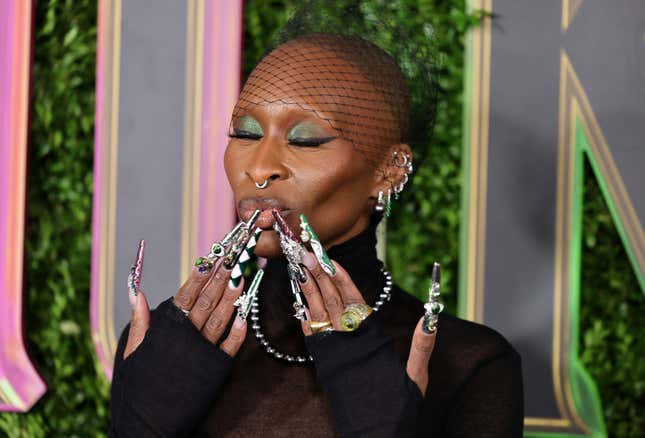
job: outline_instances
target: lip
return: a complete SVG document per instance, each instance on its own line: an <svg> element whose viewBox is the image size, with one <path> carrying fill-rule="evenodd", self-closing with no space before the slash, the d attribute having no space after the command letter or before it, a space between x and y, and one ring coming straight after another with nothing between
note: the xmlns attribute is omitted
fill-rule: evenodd
<svg viewBox="0 0 645 438"><path fill-rule="evenodd" d="M253 197L249 198L244 198L238 202L238 214L242 220L247 221L255 210L262 210L256 222L256 226L264 230L271 230L275 221L272 212L273 209L278 209L282 217L288 216L292 210L285 205L281 200L274 198L262 198Z"/></svg>

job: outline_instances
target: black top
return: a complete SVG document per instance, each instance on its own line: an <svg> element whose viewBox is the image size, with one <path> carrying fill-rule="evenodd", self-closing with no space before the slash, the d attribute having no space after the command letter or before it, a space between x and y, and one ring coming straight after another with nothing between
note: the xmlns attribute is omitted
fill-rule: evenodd
<svg viewBox="0 0 645 438"><path fill-rule="evenodd" d="M390 299L355 332L312 335L304 341L299 322L294 317L284 258L267 263L260 290L260 323L268 341L280 351L291 354L313 355L317 367L288 365L268 356L257 342L250 327L245 342L233 361L218 349L210 346L185 317L168 301L153 312L151 327L140 347L125 362L121 361L128 328L124 331L118 346L112 393L112 436L188 433L193 436L305 436L309 437L346 436L501 437L521 437L523 421L523 399L520 357L509 343L493 329L444 314L440 316L436 343L429 365L429 384L425 398L404 372L413 331L423 312L423 303L395 286ZM383 288L384 280L376 254L374 227L329 250L329 255L346 269L369 305L374 303ZM150 373L155 373L155 380L140 390L122 389L139 376L150 381ZM160 360L158 354L172 354L176 359L172 366L159 367ZM156 338L151 334L155 319L160 327L167 326ZM178 411L185 412L179 427L170 420ZM143 365L126 367L133 357ZM160 309L169 317L161 318Z"/></svg>

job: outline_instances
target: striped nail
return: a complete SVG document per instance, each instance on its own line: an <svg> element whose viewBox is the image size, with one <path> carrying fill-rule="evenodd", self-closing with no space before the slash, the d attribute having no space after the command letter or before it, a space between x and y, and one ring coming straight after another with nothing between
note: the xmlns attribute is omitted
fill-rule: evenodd
<svg viewBox="0 0 645 438"><path fill-rule="evenodd" d="M428 334L432 334L436 331L440 313L441 313L445 306L438 300L440 296L440 265L436 261L433 266L431 285L429 291L428 301L424 306L425 312L422 327L423 331Z"/></svg>
<svg viewBox="0 0 645 438"><path fill-rule="evenodd" d="M134 307L136 303L136 298L140 289L144 256L145 244L145 240L141 239L139 243L135 260L132 266L128 275L128 281L127 281L129 293L129 299L132 307Z"/></svg>
<svg viewBox="0 0 645 438"><path fill-rule="evenodd" d="M261 281L265 271L261 269L257 271L249 288L246 292L237 299L234 305L238 307L237 316L244 321L247 317L251 309L253 301L257 294L259 287Z"/></svg>
<svg viewBox="0 0 645 438"><path fill-rule="evenodd" d="M237 262L233 268L229 282L229 288L235 289L240 283L247 266L251 261L254 255L254 249L259 239L262 229L257 227L241 253Z"/></svg>
<svg viewBox="0 0 645 438"><path fill-rule="evenodd" d="M301 238L303 242L309 242L321 267L328 275L332 276L336 275L336 269L334 265L325 250L320 240L314 231L308 220L304 214L300 215Z"/></svg>

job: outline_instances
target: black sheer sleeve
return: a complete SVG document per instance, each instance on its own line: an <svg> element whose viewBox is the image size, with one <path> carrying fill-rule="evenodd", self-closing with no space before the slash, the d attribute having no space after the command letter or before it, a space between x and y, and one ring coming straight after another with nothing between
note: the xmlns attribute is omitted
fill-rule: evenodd
<svg viewBox="0 0 645 438"><path fill-rule="evenodd" d="M330 405L330 409L340 436L365 437L413 437L423 400L422 394L417 386L407 375L406 369L394 347L392 339L384 334L377 320L369 316L355 332L330 332L315 334L305 338L306 345L314 359L318 380L323 388Z"/></svg>
<svg viewBox="0 0 645 438"><path fill-rule="evenodd" d="M523 389L520 357L515 351L511 349L480 364L463 384L451 409L446 422L446 436L467 438L471 437L486 438L492 438L521 437L523 429Z"/></svg>
<svg viewBox="0 0 645 438"><path fill-rule="evenodd" d="M151 312L150 326L143 341L133 353L124 360L123 355L129 329L129 324L121 336L116 354L111 391L111 416L110 437L169 437L196 436L193 432L205 417L220 388L229 375L233 359L216 346L209 343L186 316L168 299Z"/></svg>

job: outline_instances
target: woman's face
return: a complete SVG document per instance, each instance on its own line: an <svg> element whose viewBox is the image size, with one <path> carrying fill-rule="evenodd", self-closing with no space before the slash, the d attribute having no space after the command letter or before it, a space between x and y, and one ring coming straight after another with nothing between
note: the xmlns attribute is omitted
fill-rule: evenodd
<svg viewBox="0 0 645 438"><path fill-rule="evenodd" d="M384 179L387 172L380 168L383 157L389 153L398 128L387 101L361 68L360 63L348 61L349 57L337 55L338 51L311 40L294 40L279 47L264 58L247 80L234 111L229 133L231 138L225 154L225 169L234 194L238 215L246 221L255 209L263 210L257 223L262 229L271 230L273 225L272 208L278 208L293 231L299 235L299 214L305 214L324 245L328 247L342 242L358 234L368 226L377 192L392 187ZM281 252L276 232L264 232L255 249L257 256L278 257ZM373 150L369 157L354 146L359 142ZM269 183L263 190L255 186L265 181ZM342 137L341 132L352 132Z"/></svg>
<svg viewBox="0 0 645 438"><path fill-rule="evenodd" d="M246 221L255 209L263 210L257 225L266 230L271 230L273 223L271 208L279 208L290 227L299 235L299 214L305 213L322 242L327 246L342 242L364 230L368 226L371 207L370 198L376 179L374 168L368 164L363 154L355 150L350 141L340 138L339 133L324 120L313 113L293 104L273 103L252 106L239 113L231 125L232 136L225 154L225 167L229 183L233 189L238 215ZM265 257L278 257L281 253L276 232L263 233L255 251L257 255ZM260 184L267 179L268 187L259 190L254 183Z"/></svg>

